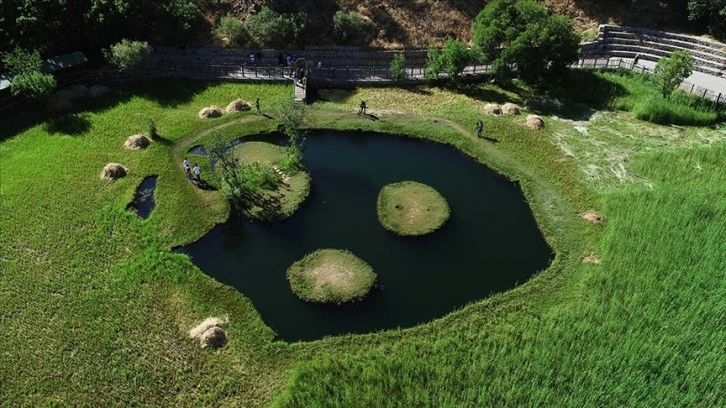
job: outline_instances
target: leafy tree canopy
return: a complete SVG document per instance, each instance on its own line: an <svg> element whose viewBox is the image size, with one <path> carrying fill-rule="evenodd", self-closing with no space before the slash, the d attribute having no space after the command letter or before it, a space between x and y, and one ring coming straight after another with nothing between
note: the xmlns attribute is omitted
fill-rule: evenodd
<svg viewBox="0 0 726 408"><path fill-rule="evenodd" d="M514 65L520 78L530 82L555 79L564 72L569 64L577 61L579 53L579 39L569 19L564 16L552 14L546 7L531 0L492 0L478 15L473 23L474 43L479 48L483 61L492 63L492 69L499 78L507 78L512 72Z"/></svg>
<svg viewBox="0 0 726 408"><path fill-rule="evenodd" d="M456 80L462 74L464 69L472 61L472 53L465 44L456 41L448 38L440 51L434 48L429 49L427 58L426 77L430 79L434 79L438 78L439 73L443 72L447 74L452 78Z"/></svg>
<svg viewBox="0 0 726 408"><path fill-rule="evenodd" d="M694 58L688 51L681 50L673 52L669 57L659 59L653 76L653 80L660 90L664 98L669 97L672 93L692 72L694 64Z"/></svg>
<svg viewBox="0 0 726 408"><path fill-rule="evenodd" d="M694 21L701 21L706 25L711 35L720 39L726 39L726 0L689 0L688 4L689 20Z"/></svg>
<svg viewBox="0 0 726 408"><path fill-rule="evenodd" d="M307 25L308 18L304 12L292 13L279 13L264 5L260 11L247 17L245 21L245 25L248 31L261 46L270 47L284 47L290 44L297 44L301 42Z"/></svg>

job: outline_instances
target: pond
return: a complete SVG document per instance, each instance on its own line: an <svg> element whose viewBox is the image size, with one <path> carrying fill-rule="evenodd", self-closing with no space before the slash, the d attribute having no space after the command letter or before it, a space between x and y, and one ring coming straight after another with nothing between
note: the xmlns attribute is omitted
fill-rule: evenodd
<svg viewBox="0 0 726 408"><path fill-rule="evenodd" d="M514 287L548 266L553 255L537 226L530 209L517 185L472 160L450 146L374 133L321 131L306 135L304 162L313 179L311 195L301 209L289 220L276 224L249 222L230 222L216 227L200 240L179 250L188 254L200 269L217 280L236 288L251 300L267 325L275 330L279 338L289 341L308 340L346 333L364 333L400 327L410 327L445 315L472 302ZM377 285L364 301L344 305L311 304L298 299L290 290L284 273L292 263L320 248L348 249L371 265L378 276ZM412 180L430 185L445 197L451 209L451 217L441 229L429 235L418 237L399 237L383 229L376 216L376 199L383 185L403 180Z"/></svg>
<svg viewBox="0 0 726 408"><path fill-rule="evenodd" d="M145 219L149 217L155 206L154 192L156 187L157 176L150 176L145 178L137 188L133 198L126 208L129 211L135 212L140 218Z"/></svg>

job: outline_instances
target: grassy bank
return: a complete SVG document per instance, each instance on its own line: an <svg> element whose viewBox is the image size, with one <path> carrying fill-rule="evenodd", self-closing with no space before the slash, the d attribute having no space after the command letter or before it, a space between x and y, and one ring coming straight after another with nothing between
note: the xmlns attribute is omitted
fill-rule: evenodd
<svg viewBox="0 0 726 408"><path fill-rule="evenodd" d="M550 268L508 293L496 294L422 326L365 335L348 335L295 344L279 343L246 297L204 275L187 258L168 250L197 239L228 215L227 205L218 192L201 190L188 183L179 165L188 148L220 136L229 138L275 130L276 120L243 112L205 121L195 117L200 107L264 95L263 104L291 97L289 88L273 85L219 84L158 81L123 88L94 106L87 106L60 119L22 112L0 118L0 249L0 320L5 333L0 338L0 380L5 404L13 406L71 405L232 406L485 406L489 405L620 406L716 406L722 401L724 357L716 345L724 344L724 232L726 135L717 129L664 127L640 122L625 113L594 113L587 118L547 117L544 131L528 131L523 116L484 116L484 103L523 102L517 95L490 85L473 86L460 93L435 88L363 89L336 92L311 113L311 127L384 131L446 143L520 183L542 231L557 255ZM202 350L186 333L194 324L209 316L228 316L229 343L218 351ZM157 173L156 208L146 222L124 210L140 180ZM148 116L153 117L163 138L142 152L122 148L125 137L143 130ZM114 183L100 180L97 172L111 160L128 166L130 175ZM590 209L606 214L606 223L591 225L579 216ZM474 123L481 118L495 142L475 139ZM356 116L359 100L367 100L371 117ZM597 254L601 265L582 264L583 256Z"/></svg>

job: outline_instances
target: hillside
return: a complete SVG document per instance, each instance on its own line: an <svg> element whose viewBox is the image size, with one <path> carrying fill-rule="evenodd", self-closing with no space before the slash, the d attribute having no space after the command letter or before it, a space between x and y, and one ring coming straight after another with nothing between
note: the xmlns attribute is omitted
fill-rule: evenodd
<svg viewBox="0 0 726 408"><path fill-rule="evenodd" d="M383 48L422 47L443 42L448 37L466 41L471 39L471 23L488 1L480 0L373 0L365 2L354 0L229 0L206 10L207 20L211 24L229 12L241 19L266 5L280 12L305 11L310 18L311 29L307 44L332 44L332 18L336 11L356 11L375 24L375 38L366 45ZM601 23L627 24L646 27L682 30L687 28L685 0L678 0L667 4L654 0L644 0L636 2L612 0L601 1L589 0L544 0L553 11L569 16L579 31L596 28Z"/></svg>

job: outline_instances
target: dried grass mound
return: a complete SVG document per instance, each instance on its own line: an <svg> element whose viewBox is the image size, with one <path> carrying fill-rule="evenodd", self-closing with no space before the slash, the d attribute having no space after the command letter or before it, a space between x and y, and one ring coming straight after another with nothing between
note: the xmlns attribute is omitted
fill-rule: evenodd
<svg viewBox="0 0 726 408"><path fill-rule="evenodd" d="M109 93L110 92L110 88L100 85L92 85L88 90L88 96L91 98L97 98Z"/></svg>
<svg viewBox="0 0 726 408"><path fill-rule="evenodd" d="M488 114L496 115L500 115L502 112L501 108L498 105L494 104L486 104L484 108L484 112Z"/></svg>
<svg viewBox="0 0 726 408"><path fill-rule="evenodd" d="M528 115L527 119L526 117L526 122L527 126L533 129L538 130L544 128L544 123L543 119L539 116L535 115Z"/></svg>
<svg viewBox="0 0 726 408"><path fill-rule="evenodd" d="M512 103L507 103L503 105L502 106L502 111L504 114L513 115L518 115L520 114L520 110L518 106Z"/></svg>
<svg viewBox="0 0 726 408"><path fill-rule="evenodd" d="M602 262L600 260L595 254L591 254L583 258L582 262L591 264L598 265Z"/></svg>
<svg viewBox="0 0 726 408"><path fill-rule="evenodd" d="M250 111L251 109L251 105L247 102L242 99L236 99L228 104L225 109L226 113L245 111Z"/></svg>
<svg viewBox="0 0 726 408"><path fill-rule="evenodd" d="M127 137L129 138L124 142L124 147L128 149L132 149L136 150L145 148L150 145L151 141L147 136L138 134Z"/></svg>
<svg viewBox="0 0 726 408"><path fill-rule="evenodd" d="M200 343L203 348L210 347L221 347L226 343L227 337L226 333L221 326L227 322L227 319L223 319L216 317L209 317L189 331L189 337L195 339L199 339Z"/></svg>
<svg viewBox="0 0 726 408"><path fill-rule="evenodd" d="M104 168L100 176L103 180L115 180L122 177L126 176L128 170L124 166L118 163L108 163Z"/></svg>
<svg viewBox="0 0 726 408"><path fill-rule="evenodd" d="M211 107L206 107L199 111L198 116L201 118L214 118L222 116L222 111L219 107L215 106L209 106Z"/></svg>
<svg viewBox="0 0 726 408"><path fill-rule="evenodd" d="M592 211L582 214L582 218L592 223L598 224L604 222L606 218L606 217L602 215Z"/></svg>

